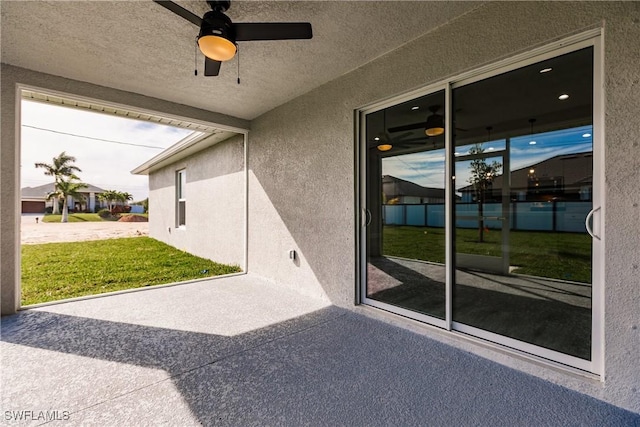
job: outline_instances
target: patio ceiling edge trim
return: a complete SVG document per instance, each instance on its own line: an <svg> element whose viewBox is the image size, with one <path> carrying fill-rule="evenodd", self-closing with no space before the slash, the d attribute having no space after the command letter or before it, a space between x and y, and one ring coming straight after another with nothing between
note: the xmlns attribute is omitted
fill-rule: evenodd
<svg viewBox="0 0 640 427"><path fill-rule="evenodd" d="M194 132L176 143L131 171L132 174L141 175L147 175L152 172L214 145L230 138L236 135L243 135L240 133L221 130L213 133L208 133Z"/></svg>

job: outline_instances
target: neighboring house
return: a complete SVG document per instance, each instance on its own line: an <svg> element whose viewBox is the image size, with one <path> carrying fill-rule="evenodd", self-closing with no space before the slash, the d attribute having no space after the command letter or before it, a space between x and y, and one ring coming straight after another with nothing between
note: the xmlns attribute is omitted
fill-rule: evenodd
<svg viewBox="0 0 640 427"><path fill-rule="evenodd" d="M21 189L21 209L22 213L44 213L48 208L52 208L53 204L53 200L47 200L47 195L54 191L54 183L50 183L35 187L26 187ZM89 184L86 188L81 189L79 192L83 197L82 199L76 199L69 197L67 201L69 209L78 212L96 212L106 205L98 199L98 195L106 191L94 185Z"/></svg>
<svg viewBox="0 0 640 427"><path fill-rule="evenodd" d="M584 152L575 154L559 155L543 161L511 172L510 193L511 200L516 201L546 202L554 200L563 201L587 201L592 199L592 168L593 156L592 152ZM487 192L485 200L493 202L501 201L504 176L499 174L493 181L490 188ZM469 185L458 190L462 195L463 202L469 202L476 201L476 195L473 186Z"/></svg>
<svg viewBox="0 0 640 427"><path fill-rule="evenodd" d="M272 20L310 19L315 37L307 43L247 44L242 85L236 85L235 60L224 64L218 77L193 76L187 50L198 30L170 16L152 2L77 2L57 2L43 13L41 2L1 2L3 25L1 172L2 315L14 313L20 308L20 233L18 215L20 163L20 109L22 97L40 96L39 100L138 118L164 116L190 130L209 125L220 133L175 146L136 169L150 180L150 235L186 250L224 262L240 262L244 271L300 293L320 297L337 306L372 315L561 386L640 413L640 309L640 209L638 153L640 104L639 98L640 6L639 2L271 2L259 10ZM433 288L417 306L403 308L370 296L369 281L389 279L369 262L383 250L381 156L390 157L429 134L424 150L448 148L442 180L451 188L456 178L453 147L485 142L490 138L516 137L578 126L592 126L594 174L564 180L564 189L591 186L589 219L594 235L580 234L587 254L575 253L576 247L549 248L556 253L586 260L590 283L549 283L525 277L515 287L500 279L477 287L482 275L456 272L458 244L451 200L445 206L446 233L440 235L445 264L420 264L422 271L408 271L401 260L388 268L402 273L399 280L389 280L391 294L407 280L423 280L426 273L440 268L439 281L425 280L414 288L414 296ZM382 154L368 139L388 132L400 142ZM564 348L579 333L586 350L573 355ZM368 371L354 354L353 376ZM543 348L536 340L544 334L555 347ZM168 47L163 27L170 23L173 43ZM411 349L402 348L397 355L421 358ZM565 320L569 313L581 314L579 325ZM528 198L528 182L518 175L519 186ZM536 182L552 188L544 179L540 164ZM540 307L561 308L545 318ZM457 316L478 309L486 317ZM233 9L240 23L247 10ZM528 163L539 162L546 154L538 152ZM434 314L426 304L433 301L441 310ZM542 327L547 320L556 321L551 331ZM132 147L120 146L123 159ZM502 252L513 249L505 239ZM417 242L415 248L436 251ZM491 213L506 224L503 214ZM550 167L547 178L557 175ZM493 408L474 408L489 413Z"/></svg>
<svg viewBox="0 0 640 427"><path fill-rule="evenodd" d="M441 203L445 203L445 190L436 188L424 187L409 181L405 180L389 175L382 175L383 194L386 200L385 204L414 204Z"/></svg>

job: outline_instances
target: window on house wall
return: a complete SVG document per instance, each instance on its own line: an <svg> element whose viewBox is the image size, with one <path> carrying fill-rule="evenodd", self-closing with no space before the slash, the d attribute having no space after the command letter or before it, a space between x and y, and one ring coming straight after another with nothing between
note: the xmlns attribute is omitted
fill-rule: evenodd
<svg viewBox="0 0 640 427"><path fill-rule="evenodd" d="M176 172L176 197L177 211L176 219L177 227L182 227L186 226L186 196L185 192L186 188L186 170L181 170Z"/></svg>

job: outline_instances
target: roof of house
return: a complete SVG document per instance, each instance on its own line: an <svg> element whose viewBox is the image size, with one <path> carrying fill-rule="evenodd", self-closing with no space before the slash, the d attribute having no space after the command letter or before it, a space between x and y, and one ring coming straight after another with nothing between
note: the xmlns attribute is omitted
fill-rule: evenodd
<svg viewBox="0 0 640 427"><path fill-rule="evenodd" d="M558 155L532 165L511 171L511 188L526 188L530 173L532 169L536 177L539 178L562 177L565 187L590 184L592 181L592 151L578 153ZM495 189L502 187L502 175L498 175L494 180L492 186ZM460 192L469 192L474 191L472 184L459 189Z"/></svg>
<svg viewBox="0 0 640 427"><path fill-rule="evenodd" d="M48 193L54 192L54 182L35 187L25 187L21 189L21 199L45 199ZM79 193L101 193L107 191L103 189L98 187L91 184L87 184L87 187L80 190Z"/></svg>
<svg viewBox="0 0 640 427"><path fill-rule="evenodd" d="M402 196L410 196L427 198L438 198L443 199L445 196L445 190L440 188L423 187L410 181L405 180L389 175L383 175L382 179L383 185L383 190L386 196L390 198Z"/></svg>

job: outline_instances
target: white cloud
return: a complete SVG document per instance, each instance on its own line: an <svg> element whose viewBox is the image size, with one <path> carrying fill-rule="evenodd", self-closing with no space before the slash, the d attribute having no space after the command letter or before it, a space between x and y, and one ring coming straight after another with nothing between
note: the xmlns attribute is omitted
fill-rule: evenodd
<svg viewBox="0 0 640 427"><path fill-rule="evenodd" d="M34 163L39 162L50 163L52 159L63 151L77 158L76 165L83 170L79 175L82 181L106 189L112 189L132 193L136 201L148 197L148 180L146 176L131 175L130 171L166 148L187 136L191 131L158 124L92 112L28 101L22 101L21 161L21 187L36 186L51 182L51 177L45 176L42 169L36 169ZM139 145L155 146L160 148L155 149L129 145L125 145L56 133L34 128L41 128L66 133Z"/></svg>

